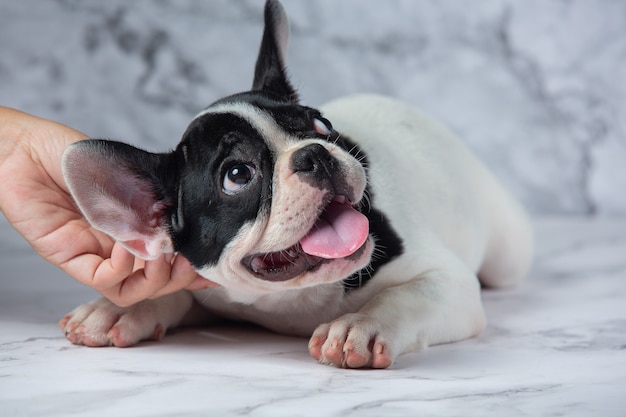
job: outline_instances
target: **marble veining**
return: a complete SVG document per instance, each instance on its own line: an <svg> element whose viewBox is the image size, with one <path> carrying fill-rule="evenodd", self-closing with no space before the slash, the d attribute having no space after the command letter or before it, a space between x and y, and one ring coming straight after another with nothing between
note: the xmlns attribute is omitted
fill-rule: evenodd
<svg viewBox="0 0 626 417"><path fill-rule="evenodd" d="M176 331L158 343L150 341L128 349L78 347L67 342L54 322L66 312L96 295L37 257L4 221L0 222L0 416L71 416L75 415L178 416L404 416L425 415L468 416L623 416L626 408L626 255L626 222L620 220L569 218L536 220L538 255L528 280L519 288L482 293L490 325L481 337L401 356L390 369L374 371L343 370L318 364L306 353L307 339L276 335L259 328L236 324Z"/></svg>
<svg viewBox="0 0 626 417"><path fill-rule="evenodd" d="M437 117L464 139L515 193L537 214L626 214L626 176L626 82L626 1L533 1L497 0L462 6L455 0L390 0L382 2L355 0L288 0L285 5L293 29L288 58L289 71L305 103L315 106L350 93L377 92L402 99ZM67 123L92 136L119 139L159 151L174 147L190 119L209 103L221 97L249 88L262 29L262 0L226 1L111 1L35 0L28 2L0 2L0 103Z"/></svg>
<svg viewBox="0 0 626 417"><path fill-rule="evenodd" d="M379 2L356 0L284 0L293 28L287 65L305 103L317 106L332 98L356 92L377 92L401 98L437 117L463 138L537 217L537 256L528 280L520 288L482 293L490 325L481 337L402 356L390 369L378 371L342 370L317 364L306 352L307 339L280 336L255 327L235 325L177 331L158 343L145 343L129 349L92 349L69 344L54 323L73 307L98 295L37 257L0 215L0 417L27 416L386 416L625 416L626 400L626 220L602 215L626 215L626 82L626 1L530 1L497 0L460 6L458 1L394 0ZM262 0L111 1L35 0L27 2L0 1L0 103L66 123L92 136L119 139L154 150L170 149L177 143L190 118L211 101L249 87L262 28Z"/></svg>

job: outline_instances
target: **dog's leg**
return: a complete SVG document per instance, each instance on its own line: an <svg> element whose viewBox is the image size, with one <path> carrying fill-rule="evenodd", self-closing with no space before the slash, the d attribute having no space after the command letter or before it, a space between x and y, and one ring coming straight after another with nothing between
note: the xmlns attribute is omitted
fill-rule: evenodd
<svg viewBox="0 0 626 417"><path fill-rule="evenodd" d="M119 307L102 297L90 303L79 306L58 322L68 340L75 344L90 346L107 346L128 347L146 339L160 340L164 335L167 329L177 326L188 319L191 313L195 313L193 296L188 291L181 291L153 300L146 300L129 307Z"/></svg>
<svg viewBox="0 0 626 417"><path fill-rule="evenodd" d="M383 368L390 366L398 354L437 344L461 340L474 336L481 332L485 325L485 319L480 297L480 287L476 276L465 268L460 266L449 270L430 270L403 284L385 289L372 298L363 308L356 313L347 314L330 323L320 325L312 335L309 345L309 351L313 357L321 362L343 367L356 368L368 367Z"/></svg>

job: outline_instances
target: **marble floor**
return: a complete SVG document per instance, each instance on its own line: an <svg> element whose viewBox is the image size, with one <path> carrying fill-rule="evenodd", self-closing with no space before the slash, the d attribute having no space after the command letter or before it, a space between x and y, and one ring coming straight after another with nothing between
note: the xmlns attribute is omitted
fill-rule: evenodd
<svg viewBox="0 0 626 417"><path fill-rule="evenodd" d="M491 324L481 337L460 343L434 347L419 353L404 355L389 370L365 371L343 370L317 364L307 353L305 339L279 336L254 327L236 326L177 331L158 343L152 342L126 349L77 347L66 341L55 323L65 312L96 295L44 262L0 219L0 416L261 416L535 416L626 416L626 220L589 220L572 218L536 220L538 255L527 283L511 291L484 291L484 301Z"/></svg>

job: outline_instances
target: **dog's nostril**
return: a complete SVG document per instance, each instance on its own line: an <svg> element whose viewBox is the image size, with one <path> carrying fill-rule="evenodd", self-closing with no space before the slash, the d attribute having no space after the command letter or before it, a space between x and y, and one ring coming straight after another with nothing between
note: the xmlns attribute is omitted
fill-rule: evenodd
<svg viewBox="0 0 626 417"><path fill-rule="evenodd" d="M320 144L311 144L295 152L292 157L292 168L293 172L314 172L322 170L329 174L335 164L333 158L325 147Z"/></svg>

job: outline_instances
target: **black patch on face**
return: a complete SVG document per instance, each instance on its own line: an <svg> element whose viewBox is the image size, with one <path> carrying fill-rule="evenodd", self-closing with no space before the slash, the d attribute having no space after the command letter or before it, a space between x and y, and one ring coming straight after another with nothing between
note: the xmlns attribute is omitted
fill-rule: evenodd
<svg viewBox="0 0 626 417"><path fill-rule="evenodd" d="M173 232L175 247L197 268L216 264L225 246L230 242L245 223L253 221L264 212L268 214L271 204L271 186L274 158L260 134L243 119L233 114L209 114L195 120L189 127L176 151L183 170L180 183L183 188L183 228ZM369 173L367 156L353 141L333 130L329 135L323 136L315 131L314 120L321 117L321 113L316 109L287 102L266 92L253 91L241 93L218 100L210 106L246 102L268 113L282 129L294 137L304 139L324 139L342 148L362 164L369 179ZM344 280L343 284L345 292L362 287L375 276L379 268L401 255L404 251L402 240L383 213L375 207L375 197L368 182L365 190L369 198L362 201L358 210L369 218L370 232L376 240L376 252L369 265ZM255 177L245 190L233 196L225 196L221 191L222 172L227 161L251 162L257 170ZM183 159L183 147L187 147L187 163ZM176 225L176 218L171 222Z"/></svg>
<svg viewBox="0 0 626 417"><path fill-rule="evenodd" d="M175 250L181 253L197 268L215 265L219 260L225 246L231 242L244 224L252 222L263 213L268 213L271 205L271 186L275 158L262 137L246 120L232 113L207 113L191 123L174 153L174 158L179 174L178 188L170 193L176 205L170 209L171 223L171 233ZM218 100L209 107L222 104L248 103L269 113L283 130L296 137L303 138L320 137L315 131L313 120L320 115L318 110L290 103L263 90L241 93ZM252 165L256 171L254 178L241 192L233 195L222 193L222 181L228 167L237 162Z"/></svg>
<svg viewBox="0 0 626 417"><path fill-rule="evenodd" d="M198 118L191 123L174 153L179 169L178 188L175 192L177 204L171 211L172 236L175 249L183 255L197 268L216 265L226 245L231 242L244 224L252 222L263 212L268 212L271 201L271 184L273 172L273 163L272 156L264 140L254 128L242 118L232 114L213 114L209 113ZM235 194L229 194L223 191L224 177L230 168L241 163L249 165L254 168L255 173L249 183Z"/></svg>
<svg viewBox="0 0 626 417"><path fill-rule="evenodd" d="M368 217L370 228L370 233L376 240L376 252L368 266L350 276L343 281L344 291L348 291L362 287L375 276L379 268L401 255L404 251L402 239L393 227L383 212L375 207L376 197L373 193L369 184L369 165L367 156L357 144L347 137L333 130L329 136L322 136L315 131L313 119L322 117L321 113L313 108L292 104L266 93L252 92L254 93L243 93L224 98L215 104L241 101L245 101L268 112L271 116L285 131L298 138L321 138L337 145L354 157L363 165L368 179L365 191L369 198L362 201L359 211Z"/></svg>

